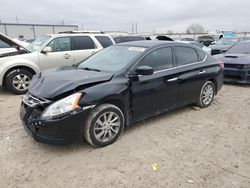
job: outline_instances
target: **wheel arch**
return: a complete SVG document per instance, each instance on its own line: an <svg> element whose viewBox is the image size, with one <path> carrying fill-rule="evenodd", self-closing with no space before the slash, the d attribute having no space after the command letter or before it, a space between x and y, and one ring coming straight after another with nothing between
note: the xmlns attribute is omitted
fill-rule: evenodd
<svg viewBox="0 0 250 188"><path fill-rule="evenodd" d="M125 126L128 127L131 123L132 122L131 118L131 114L129 110L126 106L121 100L117 99L105 99L104 101L103 99L99 105L102 104L111 104L116 106L123 112L125 121Z"/></svg>
<svg viewBox="0 0 250 188"><path fill-rule="evenodd" d="M36 73L36 72L33 68L23 65L19 65L12 67L7 70L4 74L2 82L2 85L5 86L6 82L6 78L9 73L14 70L19 69L23 69L27 70L33 74L34 76Z"/></svg>
<svg viewBox="0 0 250 188"><path fill-rule="evenodd" d="M215 94L217 94L218 88L217 87L217 83L216 79L212 78L208 79L208 81L210 81L214 84L215 88Z"/></svg>

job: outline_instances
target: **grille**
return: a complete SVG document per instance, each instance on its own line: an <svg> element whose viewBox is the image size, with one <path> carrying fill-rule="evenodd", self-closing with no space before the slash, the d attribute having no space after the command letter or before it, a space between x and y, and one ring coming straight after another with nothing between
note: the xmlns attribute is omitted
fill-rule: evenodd
<svg viewBox="0 0 250 188"><path fill-rule="evenodd" d="M224 67L227 68L234 68L243 69L244 67L244 65L238 64L224 64Z"/></svg>
<svg viewBox="0 0 250 188"><path fill-rule="evenodd" d="M52 102L46 99L41 98L37 98L33 96L28 93L23 97L22 102L23 100L23 104L24 102L27 106L32 107L34 107L38 105L50 103Z"/></svg>

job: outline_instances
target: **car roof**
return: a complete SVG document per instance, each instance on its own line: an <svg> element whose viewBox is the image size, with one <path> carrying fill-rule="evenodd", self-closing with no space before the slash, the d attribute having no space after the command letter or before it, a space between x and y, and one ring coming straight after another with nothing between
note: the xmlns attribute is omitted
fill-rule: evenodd
<svg viewBox="0 0 250 188"><path fill-rule="evenodd" d="M171 46L174 45L178 45L192 47L194 48L194 46L186 43L171 41L150 41L144 40L146 41L137 41L127 42L116 44L118 46L131 46L147 48L153 48L162 46L171 45Z"/></svg>
<svg viewBox="0 0 250 188"><path fill-rule="evenodd" d="M74 36L106 36L110 37L109 35L100 33L61 33L57 34L46 34L45 36L55 37L59 37Z"/></svg>

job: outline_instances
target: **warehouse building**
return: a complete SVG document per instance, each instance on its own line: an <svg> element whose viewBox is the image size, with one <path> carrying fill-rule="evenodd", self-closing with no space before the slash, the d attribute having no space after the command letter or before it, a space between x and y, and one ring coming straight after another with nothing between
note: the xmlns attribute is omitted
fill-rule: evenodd
<svg viewBox="0 0 250 188"><path fill-rule="evenodd" d="M4 23L0 23L0 33L2 33L10 37L11 38L16 38L33 39L44 34L53 33L57 33L63 31L78 30L78 26L76 25L57 25L37 24L24 24Z"/></svg>

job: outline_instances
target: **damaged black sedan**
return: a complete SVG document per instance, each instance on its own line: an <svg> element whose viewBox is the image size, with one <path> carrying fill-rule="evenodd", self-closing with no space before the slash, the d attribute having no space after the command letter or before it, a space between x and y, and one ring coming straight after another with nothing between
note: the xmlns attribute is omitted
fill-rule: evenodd
<svg viewBox="0 0 250 188"><path fill-rule="evenodd" d="M180 43L157 41L140 41L120 44L109 47L97 53L81 63L73 66L44 71L34 76L30 84L28 92L24 97L21 105L20 116L26 130L36 141L48 143L66 143L84 139L93 146L101 147L111 144L116 141L125 127L142 120L189 104L195 104L203 108L208 107L212 102L215 95L221 89L223 80L223 63L219 62L195 46Z"/></svg>

